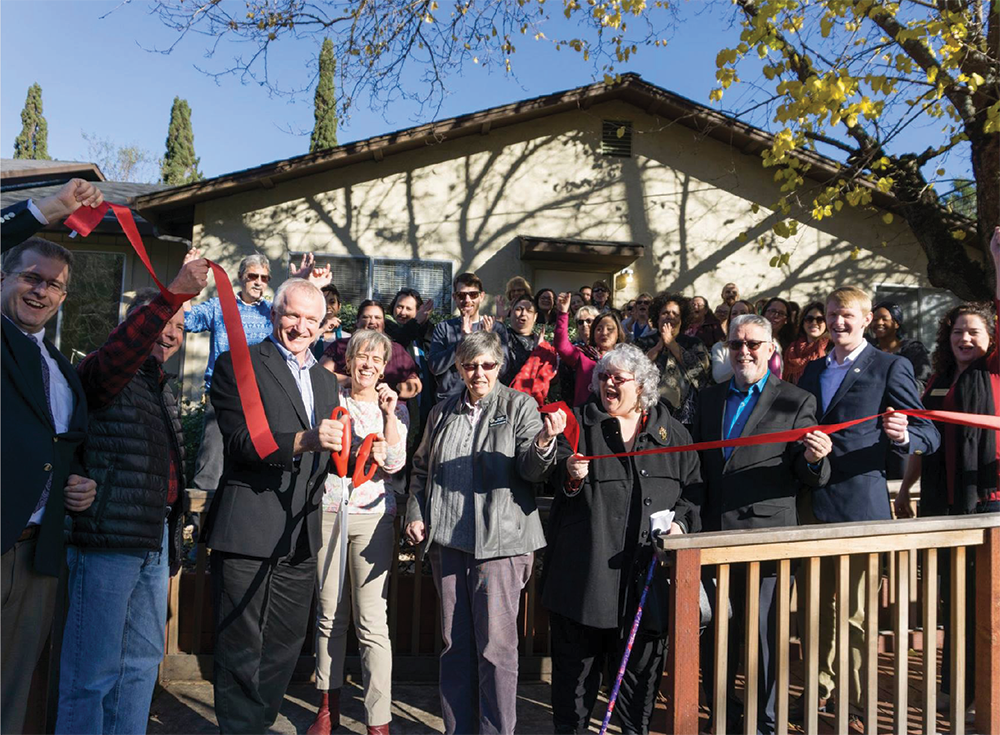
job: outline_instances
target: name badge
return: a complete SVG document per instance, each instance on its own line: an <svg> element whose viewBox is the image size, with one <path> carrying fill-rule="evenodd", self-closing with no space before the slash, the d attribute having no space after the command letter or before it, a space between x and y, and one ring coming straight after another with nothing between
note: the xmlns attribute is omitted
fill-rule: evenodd
<svg viewBox="0 0 1000 735"><path fill-rule="evenodd" d="M932 389L930 392L930 396L939 397L943 397L948 395L949 389L947 388L939 388L937 389Z"/></svg>
<svg viewBox="0 0 1000 735"><path fill-rule="evenodd" d="M489 423L489 428L505 425L508 423L507 417L504 415L500 415L493 418Z"/></svg>

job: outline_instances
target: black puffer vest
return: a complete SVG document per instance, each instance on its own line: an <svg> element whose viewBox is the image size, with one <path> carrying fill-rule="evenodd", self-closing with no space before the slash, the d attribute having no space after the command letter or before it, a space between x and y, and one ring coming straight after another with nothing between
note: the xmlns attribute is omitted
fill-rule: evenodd
<svg viewBox="0 0 1000 735"><path fill-rule="evenodd" d="M79 547L130 550L160 550L166 510L172 447L179 459L178 476L180 495L171 512L171 560L177 559L180 536L179 518L185 502L183 467L184 450L178 404L166 381L159 364L149 357L130 382L107 407L91 412L85 455L85 464L90 477L97 482L97 497L88 510L75 516L68 542Z"/></svg>

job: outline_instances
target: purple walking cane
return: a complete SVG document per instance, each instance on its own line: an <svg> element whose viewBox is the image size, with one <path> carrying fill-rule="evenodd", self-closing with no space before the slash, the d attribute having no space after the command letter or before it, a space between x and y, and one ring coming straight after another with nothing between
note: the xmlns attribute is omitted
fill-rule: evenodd
<svg viewBox="0 0 1000 735"><path fill-rule="evenodd" d="M650 562L646 576L645 583L622 659L610 697L606 713L600 731L600 735L606 735L609 724L614 708L626 667L634 642L643 612L644 606L658 560L655 554ZM654 536L659 535L659 531L654 530Z"/></svg>

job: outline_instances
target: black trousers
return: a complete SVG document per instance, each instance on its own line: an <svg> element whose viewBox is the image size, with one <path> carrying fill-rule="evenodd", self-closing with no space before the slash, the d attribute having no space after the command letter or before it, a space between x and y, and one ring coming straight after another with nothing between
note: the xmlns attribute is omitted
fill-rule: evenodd
<svg viewBox="0 0 1000 735"><path fill-rule="evenodd" d="M757 734L768 735L774 731L776 694L776 659L777 653L776 628L777 599L776 594L776 570L773 565L761 565L759 609ZM716 727L716 732L742 732L744 704L736 695L736 676L742 660L741 651L746 635L746 564L735 564L731 566L730 587L731 614L728 638L727 663L727 723L722 727ZM713 611L712 621L703 632L700 643L702 676L709 706L714 710L714 664L715 624L721 615L729 615L729 610L717 610L715 578L703 578Z"/></svg>
<svg viewBox="0 0 1000 735"><path fill-rule="evenodd" d="M550 613L552 668L552 697L554 733L586 733L606 667L612 672L609 687L613 685L627 641L632 621L630 617L624 630L592 628L555 613ZM624 733L647 733L664 668L666 653L666 638L643 633L641 629L637 634L621 685L614 711ZM597 715L603 720L604 710Z"/></svg>
<svg viewBox="0 0 1000 735"><path fill-rule="evenodd" d="M302 552L283 559L260 559L213 551L210 557L215 616L214 681L215 709L221 733L264 733L276 719L287 688L304 644L315 584L316 557Z"/></svg>

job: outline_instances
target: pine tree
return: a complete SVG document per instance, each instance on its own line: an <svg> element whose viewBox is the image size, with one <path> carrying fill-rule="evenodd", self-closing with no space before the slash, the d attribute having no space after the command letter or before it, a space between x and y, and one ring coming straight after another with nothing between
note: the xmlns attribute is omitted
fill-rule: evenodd
<svg viewBox="0 0 1000 735"><path fill-rule="evenodd" d="M191 122L191 110L186 100L174 97L166 141L166 151L161 168L161 182L170 185L181 185L199 181L204 177L198 169L200 159L195 156L193 133Z"/></svg>
<svg viewBox="0 0 1000 735"><path fill-rule="evenodd" d="M334 77L336 63L333 44L330 38L326 38L323 43L319 60L319 78L314 100L314 113L315 121L310 143L310 153L320 150L337 146L337 115L335 94Z"/></svg>
<svg viewBox="0 0 1000 735"><path fill-rule="evenodd" d="M47 150L47 123L42 113L42 91L39 84L35 83L29 87L25 104L21 112L22 130L15 140L14 147L14 159L51 160Z"/></svg>

